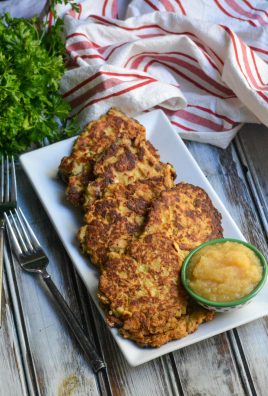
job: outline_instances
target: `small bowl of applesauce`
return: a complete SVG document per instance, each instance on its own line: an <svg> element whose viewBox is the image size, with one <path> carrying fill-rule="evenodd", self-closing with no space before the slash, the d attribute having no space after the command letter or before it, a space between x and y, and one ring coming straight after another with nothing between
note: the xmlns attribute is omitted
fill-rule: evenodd
<svg viewBox="0 0 268 396"><path fill-rule="evenodd" d="M181 280L183 285L189 294L201 305L207 309L219 312L224 312L239 308L245 305L251 301L263 287L267 278L267 261L261 252L254 246L244 241L228 238L222 238L209 241L192 250L184 260L181 271Z"/></svg>

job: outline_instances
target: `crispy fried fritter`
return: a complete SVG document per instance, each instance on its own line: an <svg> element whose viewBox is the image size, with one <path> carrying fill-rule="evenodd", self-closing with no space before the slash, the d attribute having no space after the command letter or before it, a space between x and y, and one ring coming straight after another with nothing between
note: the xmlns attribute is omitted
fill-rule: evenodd
<svg viewBox="0 0 268 396"><path fill-rule="evenodd" d="M130 339L134 341L140 345L144 347L148 346L153 347L159 347L170 341L174 340L178 340L196 331L201 323L211 321L214 317L214 313L206 310L197 305L190 299L187 306L187 313L179 318L177 319L175 327L164 332L160 332L152 335L152 334L147 335L142 332L137 332L129 331L126 322L125 326L120 329L120 333L122 334L124 338Z"/></svg>
<svg viewBox="0 0 268 396"><path fill-rule="evenodd" d="M180 183L170 190L162 192L160 198L154 202L148 216L148 221L146 225L146 233L149 234L157 232L163 232L177 243L181 250L189 250L193 249L202 243L208 240L222 237L221 215L213 205L207 194L202 188L186 183Z"/></svg>
<svg viewBox="0 0 268 396"><path fill-rule="evenodd" d="M89 206L85 215L85 220L86 224L79 230L78 237L83 253L90 254L92 263L96 265L100 265L104 264L107 258L107 253L112 251L123 252L133 236L141 233L145 222L145 217L154 199L158 197L160 192L173 186L173 172L167 166L164 170L165 175L154 179L149 179L138 181L132 184L125 185L118 183L111 184L106 188L102 198L95 201Z"/></svg>
<svg viewBox="0 0 268 396"><path fill-rule="evenodd" d="M143 346L158 347L171 340L179 339L196 330L200 324L213 318L213 314L194 304L180 284L180 269L184 258L190 250L206 240L222 236L221 217L204 190L189 184L181 183L174 187L175 171L171 165L161 163L158 153L150 143L145 140L145 129L136 121L129 118L116 109L111 109L108 113L87 126L75 143L71 155L63 158L58 172L68 184L66 192L67 198L75 205L84 205L86 224L80 230L78 236L83 252L90 254L93 263L100 266L100 276L98 298L105 308L108 323L112 326L119 326L122 336L132 340Z"/></svg>
<svg viewBox="0 0 268 396"><path fill-rule="evenodd" d="M200 324L213 318L213 314L194 304L187 296L180 283L180 269L183 259L189 251L207 240L222 236L221 217L204 190L198 187L183 182L170 189L161 193L159 198L153 202L144 231L141 235L130 243L124 254L116 253L108 254L109 259L102 269L99 286L99 299L106 306L107 320L110 325L121 326L119 331L126 338L131 339L143 346L157 347L171 340L179 339L196 330Z"/></svg>
<svg viewBox="0 0 268 396"><path fill-rule="evenodd" d="M128 137L131 139L138 138L145 141L145 128L137 121L128 117L117 109L112 108L104 115L98 119L88 124L76 141L70 155L63 158L59 167L59 174L62 179L68 183L66 193L67 199L75 205L79 205L82 203L84 190L89 181L94 179L93 172L93 168L96 161L101 155L115 140L124 136Z"/></svg>
<svg viewBox="0 0 268 396"><path fill-rule="evenodd" d="M131 243L126 254L110 253L109 258L102 270L100 277L98 298L106 308L107 314L107 322L112 326L120 326L120 333L126 338L132 339L142 346L157 347L171 340L182 338L197 328L199 324L214 317L211 313L199 307L193 308L190 304L186 293L180 284L179 272L185 253L170 239L164 234L159 233L151 235L147 235Z"/></svg>
<svg viewBox="0 0 268 396"><path fill-rule="evenodd" d="M111 145L110 147L96 164L94 168L96 179L88 185L84 195L84 209L87 210L91 203L102 197L107 187L108 186L114 183L121 184L125 186L133 183L139 180L159 178L172 174L175 179L175 172L173 167L169 164L165 164L161 163L157 152L151 144L147 141L142 141L139 139L123 139L123 141L120 140Z"/></svg>

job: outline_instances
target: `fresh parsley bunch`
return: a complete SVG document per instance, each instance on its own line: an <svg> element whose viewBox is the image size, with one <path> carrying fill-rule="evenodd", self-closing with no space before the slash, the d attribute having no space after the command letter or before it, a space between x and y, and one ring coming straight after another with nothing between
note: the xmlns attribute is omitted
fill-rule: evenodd
<svg viewBox="0 0 268 396"><path fill-rule="evenodd" d="M0 17L0 153L13 154L18 154L25 151L34 144L42 144L45 137L51 143L77 133L77 126L75 120L67 120L70 110L70 106L58 92L59 84L65 69L64 64L65 51L62 36L62 22L59 18L53 27L49 29L37 18L28 19L20 18L12 18L7 14Z"/></svg>

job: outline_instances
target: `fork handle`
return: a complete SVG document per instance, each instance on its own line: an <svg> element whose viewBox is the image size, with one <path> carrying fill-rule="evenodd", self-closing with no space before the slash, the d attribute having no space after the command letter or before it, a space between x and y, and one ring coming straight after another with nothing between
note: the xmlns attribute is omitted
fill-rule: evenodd
<svg viewBox="0 0 268 396"><path fill-rule="evenodd" d="M48 273L43 270L42 275L43 279L54 298L57 303L59 310L64 318L73 334L80 345L84 351L95 373L104 368L106 368L106 366L102 359L98 355L93 344L86 336L82 328L79 324L76 318L69 307Z"/></svg>
<svg viewBox="0 0 268 396"><path fill-rule="evenodd" d="M2 325L2 305L3 279L3 259L4 241L4 233L5 223L4 219L0 219L0 329Z"/></svg>

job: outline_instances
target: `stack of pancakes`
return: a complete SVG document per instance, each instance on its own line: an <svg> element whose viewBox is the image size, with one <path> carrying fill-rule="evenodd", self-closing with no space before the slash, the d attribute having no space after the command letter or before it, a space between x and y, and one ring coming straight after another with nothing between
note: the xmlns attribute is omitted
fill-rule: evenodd
<svg viewBox="0 0 268 396"><path fill-rule="evenodd" d="M184 258L190 250L207 240L222 237L221 217L204 190L196 186L184 183L174 184L175 174L174 168L169 164L162 163L156 150L146 139L144 127L118 110L113 108L99 119L90 123L77 139L69 156L63 158L59 167L59 175L67 183L66 198L75 205L83 207L85 214L84 219L85 223L78 232L78 237L82 251L90 256L92 263L99 267L100 273L98 297L106 312L107 323L111 326L117 326L124 337L133 340L143 346L157 347L171 340L179 339L196 330L201 323L212 319L213 314L194 304L185 292L180 283L180 269Z"/></svg>

